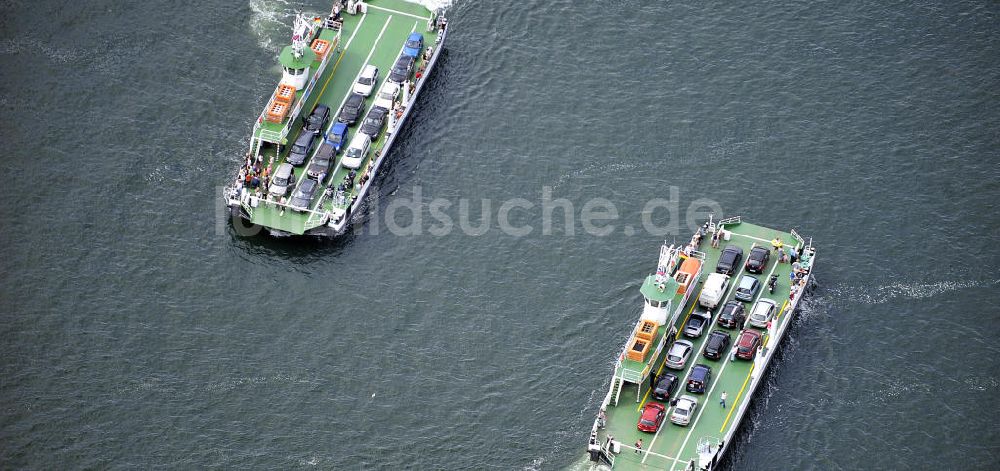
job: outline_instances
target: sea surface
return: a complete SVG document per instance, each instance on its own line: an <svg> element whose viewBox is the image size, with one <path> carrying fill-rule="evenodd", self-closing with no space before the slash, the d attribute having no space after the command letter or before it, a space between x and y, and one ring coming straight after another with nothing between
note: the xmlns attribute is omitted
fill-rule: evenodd
<svg viewBox="0 0 1000 471"><path fill-rule="evenodd" d="M622 344L640 313L640 280L654 270L660 243L686 240L710 209L768 226L796 229L818 247L817 289L805 302L727 459L733 470L996 469L1000 460L1000 235L1000 4L993 1L734 1L728 2L527 0L516 2L459 0L451 7L449 44L357 222L363 230L335 240L238 235L226 219L220 196L247 149L249 130L279 77L276 58L295 11L328 12L322 0L85 1L0 1L0 247L0 469L561 469L581 467L587 435ZM402 208L419 192L424 201L445 199L457 224L436 234L426 206L413 236L393 233L415 215ZM582 225L585 205L615 206L612 233L601 236ZM477 223L486 198L489 226L478 232L458 225L463 198ZM558 209L550 231L541 221L545 197L571 207L571 227ZM507 222L533 231L520 236L501 224L500 206L517 198L521 207L508 206ZM668 233L646 230L643 213Z"/></svg>

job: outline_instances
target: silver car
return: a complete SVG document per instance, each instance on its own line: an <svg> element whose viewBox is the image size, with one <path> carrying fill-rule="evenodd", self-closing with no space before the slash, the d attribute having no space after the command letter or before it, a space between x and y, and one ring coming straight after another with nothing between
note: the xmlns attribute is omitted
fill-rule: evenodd
<svg viewBox="0 0 1000 471"><path fill-rule="evenodd" d="M751 311L748 322L752 326L760 328L765 328L767 323L773 319L776 314L777 308L776 302L767 298L760 298L754 305Z"/></svg>
<svg viewBox="0 0 1000 471"><path fill-rule="evenodd" d="M673 409L670 419L673 423L684 426L689 424L698 406L698 401L695 397L688 395L682 395Z"/></svg>
<svg viewBox="0 0 1000 471"><path fill-rule="evenodd" d="M278 167L273 176L269 188L269 193L274 196L279 197L285 196L289 188L294 185L295 179L293 171L294 169L292 165L288 163L281 163Z"/></svg>
<svg viewBox="0 0 1000 471"><path fill-rule="evenodd" d="M677 340L671 347L667 354L665 365L668 368L679 370L683 369L693 350L693 345L691 342L684 340Z"/></svg>
<svg viewBox="0 0 1000 471"><path fill-rule="evenodd" d="M712 318L710 314L702 312L695 312L690 315L683 330L683 335L690 338L697 338L701 336L707 326L711 324Z"/></svg>

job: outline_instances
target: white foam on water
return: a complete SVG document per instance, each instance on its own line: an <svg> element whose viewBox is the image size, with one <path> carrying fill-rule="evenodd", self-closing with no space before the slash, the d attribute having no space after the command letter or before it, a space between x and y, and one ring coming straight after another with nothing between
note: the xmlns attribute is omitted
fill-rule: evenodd
<svg viewBox="0 0 1000 471"><path fill-rule="evenodd" d="M616 174L629 173L635 173L636 170L644 170L657 167L656 163L644 163L617 162L613 163L592 163L562 175L558 177L557 182L552 186L555 190L565 183L571 180L583 178L604 177Z"/></svg>
<svg viewBox="0 0 1000 471"><path fill-rule="evenodd" d="M259 46L263 49L273 51L277 54L277 48L283 46L286 41L290 43L292 23L297 12L303 5L287 0L249 0L249 6L251 11L250 28L257 38ZM435 11L440 8L447 10L455 3L451 0L404 0L421 5L431 11ZM320 11L316 14L328 14L328 11Z"/></svg>
<svg viewBox="0 0 1000 471"><path fill-rule="evenodd" d="M453 0L404 0L410 3L413 3L421 5L433 12L439 9L447 10L454 4Z"/></svg>
<svg viewBox="0 0 1000 471"><path fill-rule="evenodd" d="M271 50L276 54L278 53L275 41L286 36L290 44L291 37L291 28L297 9L287 0L250 0L249 5L251 10L250 27L252 31L257 37L259 46L264 49Z"/></svg>
<svg viewBox="0 0 1000 471"><path fill-rule="evenodd" d="M830 288L822 297L823 301L828 301L834 304L864 304L875 305L901 299L924 299L963 289L988 287L1000 284L1000 279L994 280L947 280L935 282L898 282L882 285L847 285Z"/></svg>

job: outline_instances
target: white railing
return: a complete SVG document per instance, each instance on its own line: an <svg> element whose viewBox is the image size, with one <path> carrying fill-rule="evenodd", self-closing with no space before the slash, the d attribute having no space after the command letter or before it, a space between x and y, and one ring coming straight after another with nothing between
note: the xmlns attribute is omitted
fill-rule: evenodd
<svg viewBox="0 0 1000 471"><path fill-rule="evenodd" d="M695 250L691 250L688 256L698 259L702 261L706 260L707 256L707 254L703 252Z"/></svg>
<svg viewBox="0 0 1000 471"><path fill-rule="evenodd" d="M799 235L795 229L791 229L789 232L798 242L798 244L796 248L796 250L801 250L804 246L805 248L805 240Z"/></svg>
<svg viewBox="0 0 1000 471"><path fill-rule="evenodd" d="M732 217L726 218L719 220L717 224L720 227L731 224L741 224L741 216L734 216Z"/></svg>

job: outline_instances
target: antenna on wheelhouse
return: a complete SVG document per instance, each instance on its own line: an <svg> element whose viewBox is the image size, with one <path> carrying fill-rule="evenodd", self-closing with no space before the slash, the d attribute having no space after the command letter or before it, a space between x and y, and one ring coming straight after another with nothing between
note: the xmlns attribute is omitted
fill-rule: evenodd
<svg viewBox="0 0 1000 471"><path fill-rule="evenodd" d="M292 45L292 53L294 58L298 59L302 58L305 45L305 38L309 31L309 27L302 12L296 12L296 15L293 28Z"/></svg>

